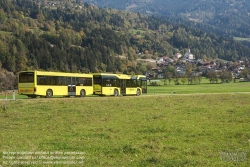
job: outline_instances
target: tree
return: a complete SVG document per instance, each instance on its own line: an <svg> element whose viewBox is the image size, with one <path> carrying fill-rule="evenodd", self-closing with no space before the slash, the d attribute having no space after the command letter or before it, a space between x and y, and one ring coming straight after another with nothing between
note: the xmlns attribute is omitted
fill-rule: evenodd
<svg viewBox="0 0 250 167"><path fill-rule="evenodd" d="M13 89L17 87L16 77L13 72L10 72L6 70L0 68L0 89Z"/></svg>
<svg viewBox="0 0 250 167"><path fill-rule="evenodd" d="M209 71L208 73L207 71L206 77L209 79L210 83L218 83L218 77L216 72L214 71Z"/></svg>
<svg viewBox="0 0 250 167"><path fill-rule="evenodd" d="M247 78L249 71L247 67L245 67L240 73L240 77L245 78Z"/></svg>
<svg viewBox="0 0 250 167"><path fill-rule="evenodd" d="M193 73L189 73L187 74L188 84L193 84L194 80L194 77Z"/></svg>
<svg viewBox="0 0 250 167"><path fill-rule="evenodd" d="M220 72L220 77L219 77L222 83L226 82L227 83L232 81L233 80L233 76L231 72L229 71L224 71Z"/></svg>
<svg viewBox="0 0 250 167"><path fill-rule="evenodd" d="M169 85L170 85L172 78L172 73L171 72L167 72L166 78L168 79Z"/></svg>
<svg viewBox="0 0 250 167"><path fill-rule="evenodd" d="M187 79L185 75L183 75L181 79L182 84L184 85L186 83Z"/></svg>
<svg viewBox="0 0 250 167"><path fill-rule="evenodd" d="M198 82L200 85L202 78L202 74L200 72L198 75Z"/></svg>

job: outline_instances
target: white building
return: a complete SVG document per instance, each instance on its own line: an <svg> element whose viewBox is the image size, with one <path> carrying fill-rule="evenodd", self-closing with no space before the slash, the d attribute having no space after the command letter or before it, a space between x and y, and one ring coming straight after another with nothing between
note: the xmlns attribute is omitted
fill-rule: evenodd
<svg viewBox="0 0 250 167"><path fill-rule="evenodd" d="M190 60L194 60L195 59L194 55L190 52L190 49L187 49L189 50L185 53L184 58L185 59Z"/></svg>
<svg viewBox="0 0 250 167"><path fill-rule="evenodd" d="M181 56L182 58L182 54L178 52L179 53L176 53L175 57L179 59Z"/></svg>

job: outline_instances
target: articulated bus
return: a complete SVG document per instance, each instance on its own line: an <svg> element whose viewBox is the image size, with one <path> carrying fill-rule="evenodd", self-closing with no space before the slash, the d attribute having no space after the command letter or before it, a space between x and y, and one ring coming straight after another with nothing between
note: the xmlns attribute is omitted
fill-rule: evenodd
<svg viewBox="0 0 250 167"><path fill-rule="evenodd" d="M94 83L93 94L98 95L111 95L115 96L122 95L135 95L139 96L143 93L147 93L147 83L146 76L142 75L130 76L131 75L119 74L118 74L98 73L94 73L93 76Z"/></svg>
<svg viewBox="0 0 250 167"><path fill-rule="evenodd" d="M58 96L63 96L67 97L72 96L84 97L86 95L92 95L93 93L93 75L91 74L69 73L57 72L35 71L23 71L19 73L18 82L18 93L22 95L27 95L28 97L35 98L38 96L42 97L46 97L51 98L49 97L60 95Z"/></svg>
<svg viewBox="0 0 250 167"><path fill-rule="evenodd" d="M97 73L91 74L70 73L58 72L33 71L23 71L19 73L18 82L18 93L21 95L25 95L32 98L41 97L45 97L49 98L53 96L58 96L71 97L69 96L83 97L87 95L111 96L128 95L136 95L138 96L142 94L147 93L147 81L146 76L142 75L134 75L134 76L122 74Z"/></svg>

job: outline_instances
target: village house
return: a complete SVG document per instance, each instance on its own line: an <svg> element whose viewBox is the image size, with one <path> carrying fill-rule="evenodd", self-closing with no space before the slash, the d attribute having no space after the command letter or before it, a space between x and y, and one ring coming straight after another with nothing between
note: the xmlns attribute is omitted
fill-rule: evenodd
<svg viewBox="0 0 250 167"><path fill-rule="evenodd" d="M189 60L194 60L195 58L195 57L191 52L189 48L188 51L185 53L184 58L184 59Z"/></svg>

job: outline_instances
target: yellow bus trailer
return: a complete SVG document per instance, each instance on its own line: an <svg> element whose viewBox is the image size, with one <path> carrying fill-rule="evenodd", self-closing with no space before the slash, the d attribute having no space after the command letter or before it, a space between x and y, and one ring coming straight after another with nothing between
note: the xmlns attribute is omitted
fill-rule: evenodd
<svg viewBox="0 0 250 167"><path fill-rule="evenodd" d="M70 73L58 72L34 71L21 71L23 72L19 72L18 83L18 93L22 95L27 95L28 97L35 98L38 96L44 97L48 97L49 98L53 96L67 96L65 97L74 96L83 97L86 95L92 95L93 93L93 76L94 75L90 74Z"/></svg>
<svg viewBox="0 0 250 167"><path fill-rule="evenodd" d="M100 73L94 73L93 76L94 83L93 94L98 95L111 95L115 96L122 95L135 95L139 96L143 93L147 93L147 83L146 76L141 75L133 76L122 74L118 74Z"/></svg>

